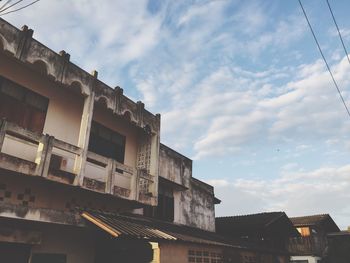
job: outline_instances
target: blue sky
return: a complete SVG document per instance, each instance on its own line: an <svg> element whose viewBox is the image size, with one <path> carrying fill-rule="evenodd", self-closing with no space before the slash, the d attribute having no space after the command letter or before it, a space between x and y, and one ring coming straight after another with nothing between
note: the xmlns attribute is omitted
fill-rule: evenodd
<svg viewBox="0 0 350 263"><path fill-rule="evenodd" d="M56 51L65 50L71 54L71 60L88 71L97 69L101 80L113 87L119 85L131 99L144 101L148 110L162 115L162 142L194 160L193 176L213 184L217 195L223 201L216 211L219 216L281 210L292 216L322 213L330 213L339 225L344 228L350 225L350 135L350 121L322 61L297 1L259 0L236 1L224 0L201 1L133 0L124 1L43 0L25 10L2 17L18 27L25 24L34 29L34 37ZM350 66L345 57L325 0L302 1L345 99L349 105ZM348 18L349 1L330 1L346 44L350 50L350 22Z"/></svg>

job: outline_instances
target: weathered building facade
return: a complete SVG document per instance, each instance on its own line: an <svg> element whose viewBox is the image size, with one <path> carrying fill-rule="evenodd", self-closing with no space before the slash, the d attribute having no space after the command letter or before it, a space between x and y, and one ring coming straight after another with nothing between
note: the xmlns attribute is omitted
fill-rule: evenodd
<svg viewBox="0 0 350 263"><path fill-rule="evenodd" d="M215 233L215 204L221 203L214 195L214 188L192 176L192 160L160 143L160 115L149 113L141 101L135 102L126 97L120 87L111 88L98 79L97 72L88 73L71 62L69 54L64 51L56 53L33 38L33 31L25 26L20 30L0 18L0 262L23 263L67 263L150 262L181 263L190 262L217 263L226 262L253 263L258 262L275 263L277 259L281 263L288 262L288 255L241 240L235 240Z"/></svg>
<svg viewBox="0 0 350 263"><path fill-rule="evenodd" d="M220 202L214 195L213 187L192 177L192 160L160 143L160 115L149 113L142 102L134 102L124 95L121 87L111 88L99 80L96 72L88 73L71 62L69 54L64 51L56 53L33 38L33 31L25 25L21 31L0 18L0 262L24 263L135 262L223 262L225 251L239 251L243 247L227 242L215 233L215 220L214 205Z"/></svg>

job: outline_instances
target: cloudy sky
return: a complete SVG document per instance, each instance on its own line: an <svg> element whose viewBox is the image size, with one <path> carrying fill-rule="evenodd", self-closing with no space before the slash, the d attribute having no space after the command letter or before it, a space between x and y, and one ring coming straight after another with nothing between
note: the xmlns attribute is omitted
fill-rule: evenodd
<svg viewBox="0 0 350 263"><path fill-rule="evenodd" d="M162 114L162 142L194 160L194 176L214 185L216 194L222 201L216 211L218 216L252 213L267 211L286 211L289 216L323 213L329 213L343 229L350 224L350 119L343 106L319 53L303 16L297 0L249 0L245 1L225 0L185 0L181 1L161 0L103 0L99 1L77 0L42 0L22 11L3 16L8 21L18 27L25 24L34 29L34 37L57 52L63 49L71 54L71 60L88 71L97 69L101 80L113 87L120 85L128 96L136 100L143 100L150 111ZM345 56L325 0L303 0L304 6L344 97L350 106L350 66ZM347 46L350 50L350 22L348 18L349 0L329 0Z"/></svg>

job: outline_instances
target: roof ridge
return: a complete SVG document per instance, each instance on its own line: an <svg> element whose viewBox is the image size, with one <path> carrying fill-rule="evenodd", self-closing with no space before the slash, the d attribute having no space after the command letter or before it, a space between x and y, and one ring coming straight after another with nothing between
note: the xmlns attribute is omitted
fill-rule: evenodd
<svg viewBox="0 0 350 263"><path fill-rule="evenodd" d="M329 216L331 216L327 213L323 214L317 214L311 215L301 216L289 217L290 219L299 218L303 218L314 217Z"/></svg>
<svg viewBox="0 0 350 263"><path fill-rule="evenodd" d="M251 214L247 214L237 215L229 216L215 217L215 219L229 218L246 217L260 215L277 214L282 214L286 212L280 211L273 211L271 212L263 212Z"/></svg>

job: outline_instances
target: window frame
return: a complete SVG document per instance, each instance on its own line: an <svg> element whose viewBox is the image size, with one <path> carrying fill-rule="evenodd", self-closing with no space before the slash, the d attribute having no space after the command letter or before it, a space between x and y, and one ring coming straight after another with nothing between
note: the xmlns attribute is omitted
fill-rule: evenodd
<svg viewBox="0 0 350 263"><path fill-rule="evenodd" d="M105 157L113 159L120 163L124 164L125 159L126 147L126 136L105 126L98 122L93 120L91 123L90 137L89 141L88 150L95 153ZM113 148L114 145L114 150Z"/></svg>
<svg viewBox="0 0 350 263"><path fill-rule="evenodd" d="M4 118L11 122L12 122L25 129L42 134L44 129L49 103L49 98L46 97L4 77L0 75L0 118Z"/></svg>

